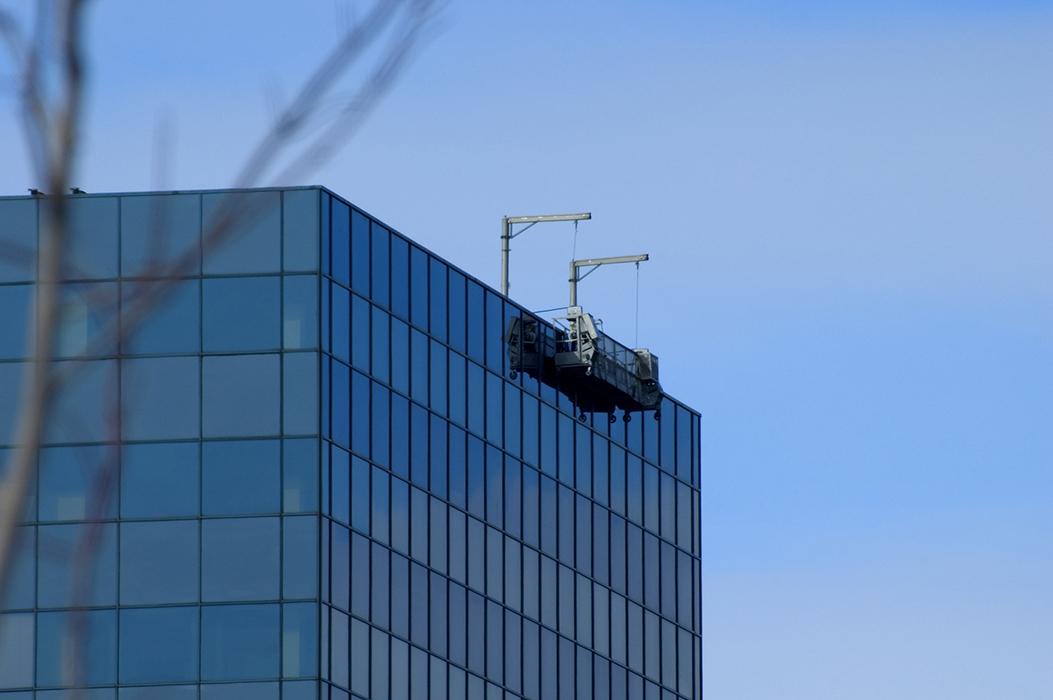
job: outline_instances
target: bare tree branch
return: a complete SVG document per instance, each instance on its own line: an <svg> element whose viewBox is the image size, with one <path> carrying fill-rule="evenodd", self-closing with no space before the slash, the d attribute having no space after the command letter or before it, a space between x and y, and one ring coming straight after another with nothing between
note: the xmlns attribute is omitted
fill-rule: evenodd
<svg viewBox="0 0 1053 700"><path fill-rule="evenodd" d="M19 526L24 515L27 494L35 478L41 436L55 396L50 389L49 373L59 327L59 290L66 247L68 216L67 185L78 155L78 140L83 82L81 48L84 4L81 0L68 0L62 3L55 50L61 58L59 62L60 85L55 117L51 120L43 103L40 69L43 42L28 51L23 85L27 140L37 143L42 150L36 154L35 163L42 181L56 195L47 197L41 203L46 214L40 228L41 247L38 273L37 310L31 357L26 372L16 432L14 453L8 467L4 487L0 492L0 599L7 590ZM38 11L38 37L43 36L43 3Z"/></svg>

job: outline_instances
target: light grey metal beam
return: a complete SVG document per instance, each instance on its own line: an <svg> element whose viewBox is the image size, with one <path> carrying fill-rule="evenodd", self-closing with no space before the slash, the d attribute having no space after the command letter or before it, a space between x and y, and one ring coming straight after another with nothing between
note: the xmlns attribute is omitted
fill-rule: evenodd
<svg viewBox="0 0 1053 700"><path fill-rule="evenodd" d="M577 287L578 283L601 266L617 264L637 263L650 260L648 254L620 256L574 260L570 264L570 302L569 306L577 306ZM579 275L579 270L584 267L592 268Z"/></svg>
<svg viewBox="0 0 1053 700"><path fill-rule="evenodd" d="M589 220L593 217L589 211L580 213L503 217L501 234L502 252L501 291L503 295L508 296L509 292L509 267L510 241L537 223L558 222L564 222ZM518 232L513 233L511 227L515 224L528 224Z"/></svg>

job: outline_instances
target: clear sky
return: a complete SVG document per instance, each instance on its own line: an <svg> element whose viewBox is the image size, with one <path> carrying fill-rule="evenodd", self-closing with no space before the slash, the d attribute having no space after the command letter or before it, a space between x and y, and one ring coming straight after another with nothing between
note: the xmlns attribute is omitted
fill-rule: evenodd
<svg viewBox="0 0 1053 700"><path fill-rule="evenodd" d="M1053 52L1053 4L1010 0L840 1L453 0L439 33L365 130L310 181L325 184L487 282L497 283L500 215L588 209L595 217L578 231L578 256L649 252L653 259L641 268L639 342L659 353L666 389L703 412L704 460L705 683L708 700L973 699L1047 700L1053 696ZM365 2L143 2L98 1L92 20L92 89L80 186L89 191L225 186L281 97L365 6ZM512 295L535 309L564 304L573 228L550 224L513 242ZM581 301L628 343L635 338L633 270L604 269L582 284ZM9 90L0 122L0 193L19 193L31 186ZM175 136L171 170L158 179L153 134L160 118L170 121Z"/></svg>

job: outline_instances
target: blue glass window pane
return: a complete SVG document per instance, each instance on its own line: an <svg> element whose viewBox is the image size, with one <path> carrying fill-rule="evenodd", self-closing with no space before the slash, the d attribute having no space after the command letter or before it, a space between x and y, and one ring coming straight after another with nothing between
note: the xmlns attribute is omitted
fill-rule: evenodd
<svg viewBox="0 0 1053 700"><path fill-rule="evenodd" d="M161 196L122 196L120 206L121 232L121 274L125 277L156 277L162 268L169 267L177 261L190 260L192 264L181 269L179 274L195 275L200 272L201 196L192 194L169 194Z"/></svg>
<svg viewBox="0 0 1053 700"><path fill-rule="evenodd" d="M4 320L5 332L0 335L0 359L12 359L28 357L29 353L28 341L29 321L32 316L32 305L34 293L34 285L17 285L13 286L0 286L0 317Z"/></svg>
<svg viewBox="0 0 1053 700"><path fill-rule="evenodd" d="M409 432L409 402L404 398L396 394L391 394L391 435L396 436L391 442L391 467L393 472L405 478L409 478L409 442L406 437Z"/></svg>
<svg viewBox="0 0 1053 700"><path fill-rule="evenodd" d="M125 609L120 611L120 683L131 683L187 681L196 679L198 670L198 629L199 607L166 607L154 609Z"/></svg>
<svg viewBox="0 0 1053 700"><path fill-rule="evenodd" d="M319 404L318 391L319 374L317 353L285 353L283 357L283 382L284 386L283 399L283 433L289 435L319 434L318 408Z"/></svg>
<svg viewBox="0 0 1053 700"><path fill-rule="evenodd" d="M390 588L389 580L390 558L390 550L379 544L373 543L371 549L371 591L370 618L373 624L386 629L389 624L389 610Z"/></svg>
<svg viewBox="0 0 1053 700"><path fill-rule="evenodd" d="M0 688L32 687L34 682L35 615L28 613L0 615Z"/></svg>
<svg viewBox="0 0 1053 700"><path fill-rule="evenodd" d="M448 305L449 343L453 348L462 352L466 352L467 312L466 281L465 276L455 270L449 269L448 274Z"/></svg>
<svg viewBox="0 0 1053 700"><path fill-rule="evenodd" d="M346 451L333 447L332 452L332 517L344 523L350 523L350 455Z"/></svg>
<svg viewBox="0 0 1053 700"><path fill-rule="evenodd" d="M450 425L449 430L448 447L449 451L448 464L449 496L450 501L461 508L466 508L467 491L466 478L467 455L466 450L466 433L456 426Z"/></svg>
<svg viewBox="0 0 1053 700"><path fill-rule="evenodd" d="M371 389L368 377L360 372L352 371L351 399L354 412L351 425L352 435L351 445L353 450L364 455L369 455L369 447L371 425L369 406Z"/></svg>
<svg viewBox="0 0 1053 700"><path fill-rule="evenodd" d="M121 475L121 516L128 518L191 516L198 514L199 485L198 445L189 443L171 444L132 444L124 447Z"/></svg>
<svg viewBox="0 0 1053 700"><path fill-rule="evenodd" d="M411 428L410 435L411 457L411 479L413 483L426 488L428 483L429 470L428 449L429 442L428 438L429 420L427 410L415 404L411 404Z"/></svg>
<svg viewBox="0 0 1053 700"><path fill-rule="evenodd" d="M203 446L203 479L202 510L205 515L232 515L270 513L279 511L280 485L280 443L275 440L205 442Z"/></svg>
<svg viewBox="0 0 1053 700"><path fill-rule="evenodd" d="M430 258L430 291L429 295L430 311L430 331L431 335L443 341L447 339L447 266L441 261L435 258Z"/></svg>
<svg viewBox="0 0 1053 700"><path fill-rule="evenodd" d="M446 347L433 340L430 343L431 360L430 365L430 400L429 404L432 410L441 415L446 415L447 405L447 351Z"/></svg>
<svg viewBox="0 0 1053 700"><path fill-rule="evenodd" d="M287 191L283 193L283 262L285 271L316 271L318 267L318 257L320 232L319 213L320 191L316 189Z"/></svg>
<svg viewBox="0 0 1053 700"><path fill-rule="evenodd" d="M350 332L351 320L350 293L345 289L339 286L332 286L332 352L334 356L345 362L350 362L350 347L351 337Z"/></svg>
<svg viewBox="0 0 1053 700"><path fill-rule="evenodd" d="M200 280L181 280L168 283L167 291L155 307L148 312L125 342L124 351L129 354L184 353L195 353L200 351ZM122 289L125 299L133 299L142 294L150 283L122 282ZM128 306L127 301L122 310L127 314Z"/></svg>
<svg viewBox="0 0 1053 700"><path fill-rule="evenodd" d="M234 436L273 435L279 432L279 366L278 355L257 355L249 356L204 357L203 377L204 395L204 432L206 436Z"/></svg>
<svg viewBox="0 0 1053 700"><path fill-rule="evenodd" d="M410 287L409 272L408 245L406 241L397 235L391 235L391 308L394 313L404 318L409 318L409 295Z"/></svg>
<svg viewBox="0 0 1053 700"><path fill-rule="evenodd" d="M410 378L409 361L410 357L409 348L409 326L396 319L392 319L391 326L391 340L390 344L391 356L391 384L394 389L404 394L409 394Z"/></svg>
<svg viewBox="0 0 1053 700"><path fill-rule="evenodd" d="M468 362L467 402L468 414L468 428L478 435L483 435L485 430L485 385L484 372L481 367L473 362Z"/></svg>
<svg viewBox="0 0 1053 700"><path fill-rule="evenodd" d="M333 199L327 192L322 192L321 209L321 224L320 228L321 240L321 254L322 258L321 271L325 274L332 274L331 257L331 237L330 233L331 223L331 211L333 204Z"/></svg>
<svg viewBox="0 0 1053 700"><path fill-rule="evenodd" d="M366 538L353 531L351 537L351 591L351 612L364 618L368 619L370 615L370 543Z"/></svg>
<svg viewBox="0 0 1053 700"><path fill-rule="evenodd" d="M37 644L36 665L37 683L42 686L62 685L68 665L76 659L80 661L79 665L84 683L98 685L115 683L117 672L116 633L116 616L114 610L95 610L76 613L83 616L84 632L81 649L75 648L70 642L71 612L43 612L38 614L36 640Z"/></svg>
<svg viewBox="0 0 1053 700"><path fill-rule="evenodd" d="M279 331L280 288L282 280L278 277L236 277L238 278L206 279L203 283L204 304L204 351L215 352L276 349L280 346Z"/></svg>
<svg viewBox="0 0 1053 700"><path fill-rule="evenodd" d="M467 494L468 510L471 514L481 518L485 518L485 472L483 443L473 436L468 436L467 481Z"/></svg>
<svg viewBox="0 0 1053 700"><path fill-rule="evenodd" d="M175 358L147 358L122 361L122 402L125 438L140 440L196 437L198 433L199 400L198 387L199 360L195 357Z"/></svg>
<svg viewBox="0 0 1053 700"><path fill-rule="evenodd" d="M522 507L523 523L523 540L533 546L538 548L540 534L538 473L532 469L522 469L523 478L522 491L523 503Z"/></svg>
<svg viewBox="0 0 1053 700"><path fill-rule="evenodd" d="M449 416L451 420L461 425L466 425L467 418L466 413L467 375L466 360L460 355L450 352L449 359L448 391L449 397Z"/></svg>
<svg viewBox="0 0 1053 700"><path fill-rule="evenodd" d="M29 526L18 528L11 563L10 577L5 596L0 599L0 609L12 610L33 608L35 603L36 577L36 528ZM1 659L4 652L0 641L0 667L4 666ZM6 456L0 449L0 461ZM0 679L4 675L0 670Z"/></svg>
<svg viewBox="0 0 1053 700"><path fill-rule="evenodd" d="M122 523L120 527L120 602L127 605L194 602L198 601L198 570L199 530L197 521L164 521L160 522Z"/></svg>
<svg viewBox="0 0 1053 700"><path fill-rule="evenodd" d="M344 650L349 650L349 621L348 616L336 610L331 610L331 649L337 653L331 653L331 672L329 677L333 683L344 687L348 686L349 670L349 654ZM329 698L338 698L335 688ZM344 693L343 698L349 697Z"/></svg>
<svg viewBox="0 0 1053 700"><path fill-rule="evenodd" d="M539 405L537 399L527 394L523 394L522 401L522 458L528 464L535 467L539 466L539 451L538 447L539 441Z"/></svg>
<svg viewBox="0 0 1053 700"><path fill-rule="evenodd" d="M374 378L387 382L389 378L389 314L374 306L372 312L372 342L371 346L372 372Z"/></svg>
<svg viewBox="0 0 1053 700"><path fill-rule="evenodd" d="M38 528L38 547L41 552L51 552L50 556L40 558L38 562L37 603L39 607L68 607L75 604L96 606L113 605L116 601L116 529L114 524L105 524L94 526L83 524L42 526ZM80 569L76 555L85 545L89 527L98 527L98 542L94 560L90 565L92 578L83 600L73 601L74 589L73 582L81 580L83 573Z"/></svg>
<svg viewBox="0 0 1053 700"><path fill-rule="evenodd" d="M351 215L351 289L366 297L370 296L370 219L354 208Z"/></svg>
<svg viewBox="0 0 1053 700"><path fill-rule="evenodd" d="M374 302L387 306L389 301L389 244L390 234L386 228L374 221L371 230L372 282L371 286L372 292L372 298Z"/></svg>
<svg viewBox="0 0 1053 700"><path fill-rule="evenodd" d="M55 354L59 357L77 357L89 355L104 355L115 354L116 344L111 336L103 334L112 324L117 313L118 290L115 282L63 284L60 293L60 322Z"/></svg>
<svg viewBox="0 0 1053 700"><path fill-rule="evenodd" d="M226 606L207 606L202 609L202 678L206 680L239 680L277 677L279 669L279 607L275 605L230 605Z"/></svg>
<svg viewBox="0 0 1053 700"><path fill-rule="evenodd" d="M391 543L393 548L404 553L409 553L409 488L405 481L398 479L392 479L391 484Z"/></svg>
<svg viewBox="0 0 1053 700"><path fill-rule="evenodd" d="M283 347L288 350L295 349L313 349L318 347L318 278L314 276L285 276L283 283L284 306L283 311Z"/></svg>
<svg viewBox="0 0 1053 700"><path fill-rule="evenodd" d="M522 508L521 483L522 464L517 460L505 455L504 484L505 491L504 510L504 525L507 532L517 537L520 535L520 528Z"/></svg>
<svg viewBox="0 0 1053 700"><path fill-rule="evenodd" d="M369 475L370 469L368 463L357 457L353 457L351 467L351 502L352 506L351 519L352 527L366 535L370 534L370 496Z"/></svg>
<svg viewBox="0 0 1053 700"><path fill-rule="evenodd" d="M41 450L38 480L38 518L43 521L71 521L88 519L90 509L96 509L91 515L112 518L115 511L115 500L112 493L106 492L105 503L99 503L96 494L101 478L114 476L118 470L113 449L100 446L46 448Z"/></svg>
<svg viewBox="0 0 1053 700"><path fill-rule="evenodd" d="M364 298L352 294L352 326L351 330L352 366L369 372L372 348L370 327L371 321L371 306Z"/></svg>
<svg viewBox="0 0 1053 700"><path fill-rule="evenodd" d="M283 700L317 700L319 697L318 681L304 681L287 681L282 683L282 696Z"/></svg>
<svg viewBox="0 0 1053 700"><path fill-rule="evenodd" d="M0 256L0 282L32 282L36 276L37 228L37 210L38 204L36 200L7 200L0 202L0 221L4 221L4 226L0 228L0 244L16 254Z"/></svg>
<svg viewBox="0 0 1053 700"><path fill-rule="evenodd" d="M67 272L67 279L85 279L116 278L118 274L118 199L114 197L73 198L69 202L70 224L68 234L66 259L70 268Z"/></svg>
<svg viewBox="0 0 1053 700"><path fill-rule="evenodd" d="M441 573L446 573L447 569L447 505L436 498L431 498L429 506L430 510L429 529L430 538L429 555L429 561L432 568Z"/></svg>
<svg viewBox="0 0 1053 700"><path fill-rule="evenodd" d="M469 280L467 287L467 328L468 332L467 345L469 357L479 362L483 362L486 337L484 326L485 322L484 307L484 289L473 280Z"/></svg>
<svg viewBox="0 0 1053 700"><path fill-rule="evenodd" d="M371 530L373 538L383 543L387 544L389 540L389 475L384 471L374 467L372 471L372 494L371 498L372 524Z"/></svg>
<svg viewBox="0 0 1053 700"><path fill-rule="evenodd" d="M413 325L424 330L428 329L428 256L424 251L414 245L410 247L410 287L411 291L410 300L411 304L410 319Z"/></svg>
<svg viewBox="0 0 1053 700"><path fill-rule="evenodd" d="M541 446L540 457L540 468L547 474L553 476L557 475L557 415L554 408L542 402L540 418L540 442Z"/></svg>
<svg viewBox="0 0 1053 700"><path fill-rule="evenodd" d="M112 395L116 369L116 362L110 360L60 363L59 367L76 367L79 374L77 382L68 383L57 393L51 419L48 423L45 434L45 442L99 442L112 438L112 428L109 421L109 399ZM160 413L169 413L168 406L159 411L152 405L153 411L142 410L140 417L146 420L155 417ZM172 399L180 406L187 395L175 390Z"/></svg>
<svg viewBox="0 0 1053 700"><path fill-rule="evenodd" d="M505 425L504 430L505 448L514 456L521 457L521 434L522 424L520 399L522 392L507 382L504 386L504 415Z"/></svg>
<svg viewBox="0 0 1053 700"><path fill-rule="evenodd" d="M318 589L318 520L314 516L286 517L283 522L283 598L316 598Z"/></svg>
<svg viewBox="0 0 1053 700"><path fill-rule="evenodd" d="M350 207L334 198L332 202L331 241L332 261L331 259L332 277L346 287L350 287L350 220L351 212Z"/></svg>
<svg viewBox="0 0 1053 700"><path fill-rule="evenodd" d="M289 604L283 606L282 648L282 677L288 678L317 676L318 650L318 637L317 626L318 606L307 603Z"/></svg>
<svg viewBox="0 0 1053 700"><path fill-rule="evenodd" d="M501 527L503 523L503 454L496 448L488 446L486 453L486 518L488 523L496 527Z"/></svg>
<svg viewBox="0 0 1053 700"><path fill-rule="evenodd" d="M282 487L283 491L283 511L288 512L313 512L318 510L318 477L320 468L318 447L319 443L314 439L294 439L284 441L283 469L284 475Z"/></svg>
<svg viewBox="0 0 1053 700"><path fill-rule="evenodd" d="M429 342L426 335L414 329L411 335L411 395L414 400L426 405L428 401L429 378L428 374L429 352Z"/></svg>
<svg viewBox="0 0 1053 700"><path fill-rule="evenodd" d="M409 560L397 554L392 554L391 561L391 629L395 634L405 637L409 635L409 621L410 617L409 604Z"/></svg>
<svg viewBox="0 0 1053 700"><path fill-rule="evenodd" d="M277 518L237 518L233 519L211 520L203 522L202 551L202 599L209 601L228 601L278 598L279 589L279 524Z"/></svg>
<svg viewBox="0 0 1053 700"><path fill-rule="evenodd" d="M389 461L389 434L390 430L389 407L389 399L390 393L388 389L379 383L372 383L371 421L371 456L373 461L383 466L387 466Z"/></svg>
<svg viewBox="0 0 1053 700"><path fill-rule="evenodd" d="M346 528L335 523L331 523L332 547L331 588L333 605L345 610L350 609L350 531Z"/></svg>
<svg viewBox="0 0 1053 700"><path fill-rule="evenodd" d="M350 447L350 410L351 406L350 391L350 368L339 362L333 361L331 386L332 392L332 440L345 447Z"/></svg>
<svg viewBox="0 0 1053 700"><path fill-rule="evenodd" d="M493 292L486 291L486 329L485 333L486 345L486 364L489 369L501 374L505 355L505 345L502 327L503 319L503 303L500 296Z"/></svg>
<svg viewBox="0 0 1053 700"><path fill-rule="evenodd" d="M235 192L219 194L207 194L203 196L203 245L205 249L204 274L280 272L281 240L280 192ZM208 239L221 229L223 243L217 246L210 246Z"/></svg>

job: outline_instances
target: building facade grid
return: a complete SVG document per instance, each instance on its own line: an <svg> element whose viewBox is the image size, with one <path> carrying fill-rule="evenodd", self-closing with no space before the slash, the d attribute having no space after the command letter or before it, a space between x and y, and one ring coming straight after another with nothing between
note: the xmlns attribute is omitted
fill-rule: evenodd
<svg viewBox="0 0 1053 700"><path fill-rule="evenodd" d="M323 188L278 191L114 197L116 265L95 255L80 284L93 290L148 282L141 245L147 210L161 208L178 241L198 246L212 197L246 197L261 211L228 248L204 256L200 273L183 281L153 328L144 328L129 345L93 359L98 390L111 372L127 405L119 488L103 514L102 588L114 591L90 602L92 649L111 650L111 658L91 659L93 698L135 698L329 697L334 698L701 698L700 430L698 414L667 398L658 421L650 411L610 423L603 413L576 420L573 391L509 372L505 339L510 318L528 313ZM42 467L39 491L23 540L34 581L20 583L4 604L5 630L33 630L32 676L0 661L0 699L51 697L62 684L49 619L71 605L45 583L62 575L40 545L61 528L86 528L90 464L106 462L66 456ZM108 314L119 314L122 294L112 291L114 309L95 303L63 327L77 362ZM192 633L165 649L134 650L138 618ZM0 314L13 317L27 295L26 272L0 267ZM49 436L56 452L104 451L111 437L95 424L74 435ZM0 343L0 390L16 391L20 342ZM23 217L34 201L0 200L11 221ZM100 196L81 233L99 242ZM68 407L84 409L101 391L87 391ZM223 654L233 644L256 644L252 654ZM11 418L0 412L0 440L7 440ZM246 631L241 640L224 638L231 628ZM152 566L165 573L138 582ZM163 562L149 560L160 542Z"/></svg>

